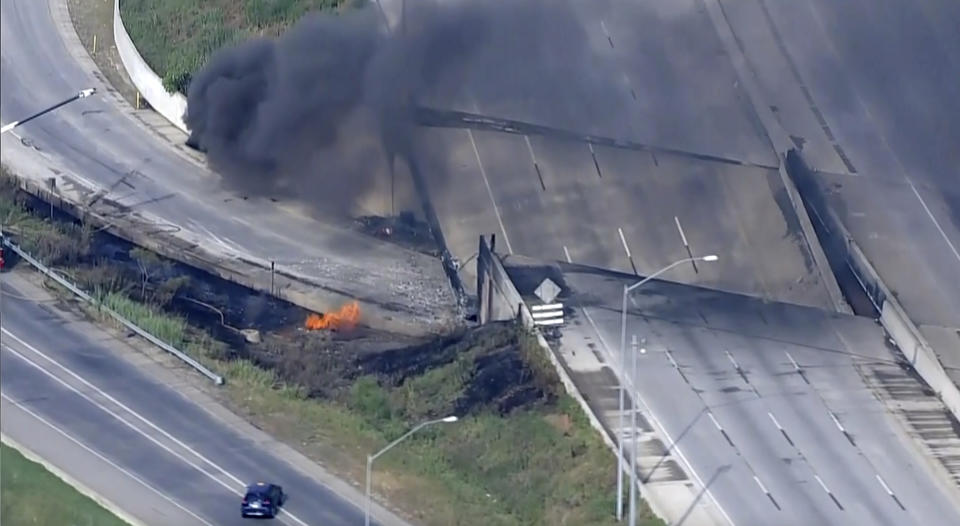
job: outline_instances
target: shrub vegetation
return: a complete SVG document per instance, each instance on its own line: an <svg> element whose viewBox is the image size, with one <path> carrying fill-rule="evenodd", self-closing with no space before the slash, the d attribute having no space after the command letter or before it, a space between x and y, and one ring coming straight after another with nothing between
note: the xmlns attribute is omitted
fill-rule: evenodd
<svg viewBox="0 0 960 526"><path fill-rule="evenodd" d="M125 26L131 38L146 61L161 77L167 90L185 93L193 74L201 68L213 52L222 47L253 36L276 36L305 14L317 10L332 11L360 6L364 0L121 0L120 7Z"/></svg>
<svg viewBox="0 0 960 526"><path fill-rule="evenodd" d="M364 458L421 421L455 414L462 419L455 424L435 426L418 433L376 462L375 489L425 525L495 526L546 525L614 526L615 460L574 400L566 395L553 367L531 333L512 324L489 325L415 346L363 353L350 341L337 349L332 340L282 337L267 333L255 352L224 343L172 310L171 299L186 282L183 276L171 275L169 262L136 248L111 259L90 260L91 245L97 238L92 228L68 220L44 218L45 206L34 206L5 177L0 179L0 217L5 231L49 265L73 279L109 307L222 374L227 380L223 393L239 413L250 415L257 425L298 446L323 445L325 465L361 476ZM640 516L643 526L662 525L643 504ZM324 355L324 367L308 367Z"/></svg>

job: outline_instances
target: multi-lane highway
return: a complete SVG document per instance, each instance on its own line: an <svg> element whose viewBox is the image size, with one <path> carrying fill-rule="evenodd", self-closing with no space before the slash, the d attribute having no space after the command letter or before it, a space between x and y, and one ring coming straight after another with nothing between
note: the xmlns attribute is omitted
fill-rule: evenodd
<svg viewBox="0 0 960 526"><path fill-rule="evenodd" d="M558 2L554 9L575 11L577 24L564 20L556 27L507 28L500 37L514 46L494 47L469 74L466 91L433 94L432 105L739 160L759 166L731 165L684 156L618 149L544 136L463 130L425 130L420 137L421 156L437 179L431 191L450 246L462 260L471 255L477 230L498 234L502 251L561 260L569 253L574 261L626 271L650 272L685 254L684 239L695 253L723 252L724 267L681 272L674 279L801 304L826 306L829 300L821 282L826 268L815 268L775 169L777 161L768 132L781 135L817 169L820 186L868 258L914 319L952 365L960 364L960 223L956 144L960 143L960 84L952 81L960 58L960 10L955 2L928 0L910 6L894 0L880 2L664 0L649 2L609 0L598 2ZM536 84L513 63L521 60L543 76ZM575 75L550 61L558 54L577 66ZM741 85L743 74L760 89L750 98ZM407 18L416 18L417 9L407 6ZM761 127L759 112L771 115ZM495 75L497 59L506 67ZM736 71L731 61L744 62Z"/></svg>
<svg viewBox="0 0 960 526"><path fill-rule="evenodd" d="M96 199L98 206L114 203L100 212L116 215L114 221L140 223L138 235L173 234L225 260L245 259L269 268L269 261L275 261L279 269L299 275L315 283L314 294L335 291L339 301L358 297L370 305L371 321L394 318L422 331L447 324L456 316L454 296L438 259L357 232L344 218L327 217L321 204L304 211L292 203L278 204L258 193L245 200L223 188L219 177L170 146L133 117L134 110L116 99L75 35L66 8L66 0L3 0L0 4L0 46L2 85L0 92L0 113L5 123L29 115L86 87L98 87L98 95L64 107L2 136L2 162L15 171L39 178L58 177L59 191L84 196L91 202L99 189L110 191ZM375 188L389 197L389 184ZM383 208L359 212L384 214ZM323 217L323 222L310 218L307 213Z"/></svg>
<svg viewBox="0 0 960 526"><path fill-rule="evenodd" d="M465 91L438 94L424 103L671 148L680 153L601 146L547 136L441 129L418 130L418 159L451 251L465 262L475 250L477 233L498 233L498 250L646 274L691 252L722 254L722 265L680 268L673 279L821 308L833 305L822 268L817 268L776 168L778 159L755 111L769 111L822 176L823 184L864 250L918 322L940 329L960 326L960 264L956 190L958 90L948 73L957 70L960 14L954 2L925 0L908 7L899 2L657 0L653 2L611 0L603 2L560 2L576 13L575 24L537 29L543 63L562 50L579 65L511 97L509 70L475 69ZM684 450L707 471L732 466L710 489L746 525L774 510L783 523L896 524L897 513L906 513L910 522L954 524L958 517L886 420L885 409L869 393L845 342L811 329L825 322L793 319L793 310L768 329L794 335L747 342L730 331L685 324L645 328L672 334L679 368L662 361L647 364L637 381L653 409L692 444ZM4 137L4 162L73 173L72 184L115 188L112 198L162 221L223 252L272 259L354 294L436 316L448 303L421 298L423 272L442 281L438 266L416 254L372 243L344 228L325 226L258 200L241 201L222 192L216 177L167 148L107 100L86 101L24 129L19 142ZM63 1L2 0L2 114L5 122L98 80L75 61L84 52L75 41L63 41ZM764 99L749 101L731 61L731 45L744 55ZM829 414L845 410L858 440L849 444ZM791 373L792 363L777 357L788 346L795 361L811 365L808 383ZM856 353L879 359L884 351L874 333ZM613 320L597 315L597 335L615 342ZM386 281L372 269L384 261L405 261L408 265L383 264L397 279ZM724 42L715 33L718 22L728 24L736 38ZM725 449L716 431L726 429L735 445ZM530 41L521 28L513 28L517 45ZM729 163L697 158L702 153L725 157ZM587 92L577 77L591 75ZM490 51L510 57L510 47ZM733 363L752 373L740 376ZM777 504L763 498L767 489Z"/></svg>
<svg viewBox="0 0 960 526"><path fill-rule="evenodd" d="M363 521L361 492L321 471L315 464L220 408L187 381L177 380L175 375L190 374L182 370L171 371L83 319L59 309L47 293L15 273L3 274L0 383L3 392L2 431L147 525L190 524L218 525L240 524L239 503L245 485L262 479L282 485L290 495L285 511L276 521L293 526L342 524L355 525ZM377 507L380 523L400 526L406 523Z"/></svg>
<svg viewBox="0 0 960 526"><path fill-rule="evenodd" d="M579 133L633 141L651 148L617 148L545 135L472 130L424 129L417 136L422 171L431 177L431 195L450 248L463 261L475 250L477 232L496 233L502 251L549 259L572 259L586 264L645 274L687 254L687 248L698 253L724 253L725 266L680 269L675 279L785 301L818 306L833 305L777 170L778 160L707 17L695 1L629 2L575 2L563 0L549 7L570 17L546 17L547 22L532 28L509 26L491 37L491 49L465 67L465 89L449 93L433 93L423 104L539 124ZM543 77L534 83L518 62ZM415 20L418 11L411 3L405 16ZM696 154L710 154L727 160L705 160ZM669 154L656 147L680 150Z"/></svg>
<svg viewBox="0 0 960 526"><path fill-rule="evenodd" d="M960 519L960 487L920 437L894 409L928 403L928 417L937 415L946 423L946 410L931 394L902 388L915 381L894 362L883 333L872 320L689 286L653 281L633 293L628 320L626 371L622 372L640 395L641 429L656 430L669 446L665 451L686 460L695 479L708 485L707 492L733 525L847 525L956 524ZM590 353L589 349L569 347L580 341L592 342L606 366L617 370L620 335L620 291L630 278L600 270L569 266L562 276L566 303L573 308L572 318L557 349L562 353ZM883 404L888 387L896 394L893 403ZM636 371L631 370L632 353L639 350ZM954 447L960 437L947 426L945 436L952 434ZM523 291L536 286L535 280L519 284ZM629 345L635 335L638 345Z"/></svg>
<svg viewBox="0 0 960 526"><path fill-rule="evenodd" d="M956 80L960 65L960 4L949 0L925 0L908 4L894 0L836 2L827 0L779 1L763 0L748 2L724 2L727 21L738 36L767 106L776 110L778 124L801 146L806 161L817 171L820 189L882 278L947 363L955 367L960 361L960 261L960 150L960 84Z"/></svg>

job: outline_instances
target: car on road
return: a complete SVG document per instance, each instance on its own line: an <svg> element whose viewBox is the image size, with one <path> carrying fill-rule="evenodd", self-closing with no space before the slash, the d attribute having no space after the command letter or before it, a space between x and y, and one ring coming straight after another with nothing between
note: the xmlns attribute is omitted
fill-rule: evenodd
<svg viewBox="0 0 960 526"><path fill-rule="evenodd" d="M241 508L241 516L245 518L250 517L267 517L271 518L277 515L286 497L281 486L274 484L262 482L258 482L248 486L243 498Z"/></svg>

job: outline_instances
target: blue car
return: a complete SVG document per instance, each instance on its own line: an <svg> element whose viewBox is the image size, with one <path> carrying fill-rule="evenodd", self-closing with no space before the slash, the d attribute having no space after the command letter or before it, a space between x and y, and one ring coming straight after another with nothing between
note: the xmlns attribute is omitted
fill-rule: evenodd
<svg viewBox="0 0 960 526"><path fill-rule="evenodd" d="M285 498L285 494L280 486L274 484L258 482L247 487L242 503L241 512L242 517L264 517L271 518L277 516Z"/></svg>

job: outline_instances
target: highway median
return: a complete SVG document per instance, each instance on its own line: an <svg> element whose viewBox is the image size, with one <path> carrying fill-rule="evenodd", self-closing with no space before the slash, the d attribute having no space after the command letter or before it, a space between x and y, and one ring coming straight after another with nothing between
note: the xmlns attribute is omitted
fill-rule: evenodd
<svg viewBox="0 0 960 526"><path fill-rule="evenodd" d="M61 476L50 471L35 459L30 458L13 445L9 445L6 436L0 448L0 515L0 522L13 525L22 524L88 524L100 526L126 526L130 524L112 513L74 487Z"/></svg>

